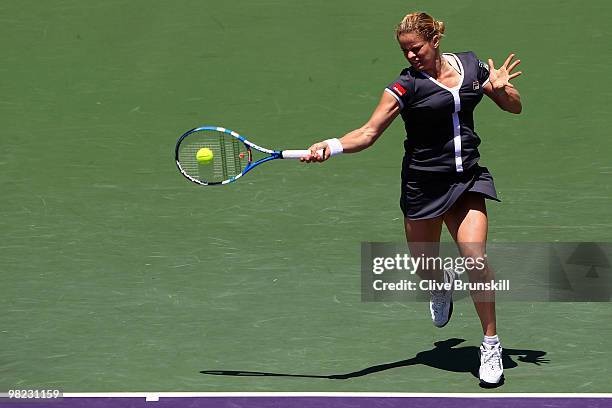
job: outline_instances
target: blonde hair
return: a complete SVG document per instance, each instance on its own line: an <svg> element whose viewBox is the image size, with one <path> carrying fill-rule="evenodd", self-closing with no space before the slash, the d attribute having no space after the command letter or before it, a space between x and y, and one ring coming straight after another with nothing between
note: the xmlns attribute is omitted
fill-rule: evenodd
<svg viewBox="0 0 612 408"><path fill-rule="evenodd" d="M397 40L403 34L415 32L425 40L431 41L436 34L441 38L444 34L445 28L444 22L436 20L431 16L424 12L415 12L406 15L396 27L395 32Z"/></svg>

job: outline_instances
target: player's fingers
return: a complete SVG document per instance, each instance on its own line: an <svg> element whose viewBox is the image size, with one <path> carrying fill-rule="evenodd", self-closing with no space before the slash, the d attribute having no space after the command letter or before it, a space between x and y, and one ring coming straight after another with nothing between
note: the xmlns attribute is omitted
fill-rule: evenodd
<svg viewBox="0 0 612 408"><path fill-rule="evenodd" d="M317 152L317 151L321 149L321 143L315 143L308 148L308 154L303 158L305 162L310 163L319 161L319 156Z"/></svg>
<svg viewBox="0 0 612 408"><path fill-rule="evenodd" d="M519 71L515 73L514 73L509 76L509 80L515 78L523 73L521 72L523 71Z"/></svg>
<svg viewBox="0 0 612 408"><path fill-rule="evenodd" d="M494 70L495 69L494 66L493 60L489 58L488 60L489 70L490 72Z"/></svg>
<svg viewBox="0 0 612 408"><path fill-rule="evenodd" d="M313 161L315 162L319 162L321 161L321 157L319 153L318 152L319 149L317 148L311 153L313 157Z"/></svg>
<svg viewBox="0 0 612 408"><path fill-rule="evenodd" d="M505 67L509 66L508 65L514 57L516 55L513 53L511 53L505 61L503 65Z"/></svg>
<svg viewBox="0 0 612 408"><path fill-rule="evenodd" d="M313 163L318 161L318 156L317 158L316 152L312 151L311 151L307 157L306 160L308 163Z"/></svg>
<svg viewBox="0 0 612 408"><path fill-rule="evenodd" d="M309 157L309 161L307 162L314 162L318 161L317 158L317 154L318 144L313 144L309 149L310 152Z"/></svg>
<svg viewBox="0 0 612 408"><path fill-rule="evenodd" d="M511 72L514 68L520 64L521 60L519 59L518 59L512 63L507 69L508 72Z"/></svg>
<svg viewBox="0 0 612 408"><path fill-rule="evenodd" d="M323 162L329 157L327 153L329 150L328 144L323 142L317 144L312 147L315 149L311 149L311 151L317 162Z"/></svg>
<svg viewBox="0 0 612 408"><path fill-rule="evenodd" d="M324 150L323 151L323 160L328 160L331 156L331 148L330 150L329 146L325 146Z"/></svg>

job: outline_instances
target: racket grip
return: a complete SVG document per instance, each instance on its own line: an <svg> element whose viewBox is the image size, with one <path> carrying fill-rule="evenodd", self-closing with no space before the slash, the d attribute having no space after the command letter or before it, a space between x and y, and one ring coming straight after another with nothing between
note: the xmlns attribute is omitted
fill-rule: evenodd
<svg viewBox="0 0 612 408"><path fill-rule="evenodd" d="M283 150L281 153L283 159L299 159L306 156L310 154L310 150ZM320 149L316 151L322 158L324 154L324 149Z"/></svg>

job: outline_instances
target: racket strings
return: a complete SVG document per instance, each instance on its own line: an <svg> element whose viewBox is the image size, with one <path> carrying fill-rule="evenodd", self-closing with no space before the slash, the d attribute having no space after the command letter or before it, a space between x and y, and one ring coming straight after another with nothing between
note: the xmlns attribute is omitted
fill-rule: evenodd
<svg viewBox="0 0 612 408"><path fill-rule="evenodd" d="M219 133L219 143L221 154L221 156L223 159L221 163L222 165L222 174L224 179L228 179L228 164L229 164L227 160L226 145L224 135L224 133Z"/></svg>
<svg viewBox="0 0 612 408"><path fill-rule="evenodd" d="M207 183L217 183L222 182L236 176L242 172L248 163L248 151L245 145L239 140L228 134L221 132L209 130L205 130L191 134L182 141L179 147L179 162L184 172L194 179ZM203 148L209 148L213 153L213 159L209 162L200 164L197 160L197 152Z"/></svg>

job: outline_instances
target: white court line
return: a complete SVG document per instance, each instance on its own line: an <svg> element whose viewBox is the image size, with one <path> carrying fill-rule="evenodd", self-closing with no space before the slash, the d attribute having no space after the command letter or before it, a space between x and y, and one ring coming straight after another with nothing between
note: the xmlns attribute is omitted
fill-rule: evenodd
<svg viewBox="0 0 612 408"><path fill-rule="evenodd" d="M612 393L489 393L485 392L479 393L396 393L374 392L119 392L117 393L64 393L63 398L145 398L149 400L156 400L160 398L229 397L309 397L352 398L612 398Z"/></svg>

